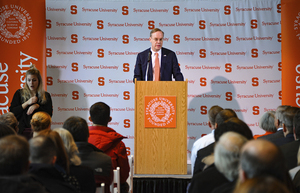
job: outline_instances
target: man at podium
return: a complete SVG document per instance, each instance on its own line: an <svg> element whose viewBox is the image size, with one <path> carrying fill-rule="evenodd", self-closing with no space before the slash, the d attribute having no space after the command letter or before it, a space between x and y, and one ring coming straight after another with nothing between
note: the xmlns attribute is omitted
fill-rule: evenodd
<svg viewBox="0 0 300 193"><path fill-rule="evenodd" d="M177 58L175 52L168 49L162 47L163 44L164 32L158 28L154 28L150 33L150 37L149 39L151 43L151 47L141 52L137 56L136 63L134 71L134 79L145 81L172 81L172 74L176 81L183 81L184 79L179 66Z"/></svg>

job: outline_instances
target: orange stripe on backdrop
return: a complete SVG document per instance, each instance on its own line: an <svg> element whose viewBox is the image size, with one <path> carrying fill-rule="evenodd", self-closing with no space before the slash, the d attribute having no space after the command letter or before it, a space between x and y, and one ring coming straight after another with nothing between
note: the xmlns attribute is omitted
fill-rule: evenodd
<svg viewBox="0 0 300 193"><path fill-rule="evenodd" d="M300 106L300 45L300 0L282 0L281 8L282 12L281 14L282 36L282 104L285 105Z"/></svg>
<svg viewBox="0 0 300 193"><path fill-rule="evenodd" d="M0 114L8 112L11 100L16 90L24 86L25 80L25 74L31 64L33 64L40 70L44 83L44 88L46 88L46 57L45 53L46 47L46 33L45 0L0 0L0 49L1 47L0 57Z"/></svg>

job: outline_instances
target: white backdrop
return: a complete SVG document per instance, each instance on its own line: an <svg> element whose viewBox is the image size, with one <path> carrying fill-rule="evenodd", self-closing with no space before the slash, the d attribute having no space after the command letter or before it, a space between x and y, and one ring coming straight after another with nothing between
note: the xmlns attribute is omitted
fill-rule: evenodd
<svg viewBox="0 0 300 193"><path fill-rule="evenodd" d="M155 27L161 28L165 33L164 46L176 52L184 77L188 82L188 160L193 142L202 135L210 132L207 122L207 111L213 105L234 109L240 118L246 122L255 134L265 133L258 126L258 119L265 111L274 110L281 104L281 19L280 0L200 1L156 2L105 2L86 0L65 0L61 1L47 0L46 5L47 31L47 88L52 97L54 108L52 128L61 127L63 122L69 117L74 115L83 117L88 120L88 108L95 102L102 101L110 105L112 120L109 126L129 138L124 140L128 150L128 155L134 153L134 85L132 81L135 62L137 53L150 47L149 32Z"/></svg>

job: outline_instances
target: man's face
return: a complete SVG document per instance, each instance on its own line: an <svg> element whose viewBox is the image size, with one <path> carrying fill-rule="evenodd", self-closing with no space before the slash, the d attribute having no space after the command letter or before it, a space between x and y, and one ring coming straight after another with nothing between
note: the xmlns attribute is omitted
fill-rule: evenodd
<svg viewBox="0 0 300 193"><path fill-rule="evenodd" d="M154 33L153 32L150 38L149 39L151 43L151 47L153 51L158 52L161 48L163 44L163 33L160 31L158 31Z"/></svg>

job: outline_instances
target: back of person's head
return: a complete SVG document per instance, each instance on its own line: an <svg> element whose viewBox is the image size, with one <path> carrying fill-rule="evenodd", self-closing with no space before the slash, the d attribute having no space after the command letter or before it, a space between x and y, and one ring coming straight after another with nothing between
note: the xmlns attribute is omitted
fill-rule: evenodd
<svg viewBox="0 0 300 193"><path fill-rule="evenodd" d="M243 121L235 117L231 117L233 118L230 118L223 123L218 126L215 130L214 135L215 141L217 142L222 135L227 132L230 131L238 133L245 137L247 140L253 139L253 135L251 130L247 124Z"/></svg>
<svg viewBox="0 0 300 193"><path fill-rule="evenodd" d="M106 104L102 102L98 102L94 104L93 104L90 109L90 117L93 123L99 125L107 126L107 125L110 120L110 107Z"/></svg>
<svg viewBox="0 0 300 193"><path fill-rule="evenodd" d="M293 121L293 125L295 138L299 140L300 138L300 110L298 110L295 115Z"/></svg>
<svg viewBox="0 0 300 193"><path fill-rule="evenodd" d="M277 130L276 126L275 125L275 111L268 111L266 112L260 117L259 122L259 127L264 130L268 132L276 132Z"/></svg>
<svg viewBox="0 0 300 193"><path fill-rule="evenodd" d="M56 128L52 130L55 131L60 135L60 136L63 142L67 153L70 161L71 163L72 164L77 166L81 164L81 160L77 154L78 152L78 148L74 141L72 134L67 130L63 128Z"/></svg>
<svg viewBox="0 0 300 193"><path fill-rule="evenodd" d="M271 142L261 139L251 140L242 148L240 162L240 167L244 172L248 178L252 178L264 175L270 175L276 178L282 182L286 181L285 176L287 170L286 169L285 162L283 154L277 146Z"/></svg>
<svg viewBox="0 0 300 193"><path fill-rule="evenodd" d="M286 128L288 133L293 133L293 120L295 115L299 109L298 107L293 107L289 106L291 107L287 107L285 111L283 112L282 119L282 126L284 125Z"/></svg>
<svg viewBox="0 0 300 193"><path fill-rule="evenodd" d="M5 124L0 122L0 138L4 137L8 135L16 135L16 133L14 129L8 125Z"/></svg>
<svg viewBox="0 0 300 193"><path fill-rule="evenodd" d="M45 112L41 111L39 112L37 112L33 115L31 120L30 123L33 131L38 132L39 132L46 129L50 129L51 123L51 118L49 114Z"/></svg>
<svg viewBox="0 0 300 193"><path fill-rule="evenodd" d="M284 111L290 106L287 105L281 105L277 107L275 114L275 125L277 125L277 127L282 127L282 123L283 115Z"/></svg>
<svg viewBox="0 0 300 193"><path fill-rule="evenodd" d="M233 193L291 193L283 183L279 181L275 178L271 176L260 176L251 179L247 179L247 180L243 182L238 184L234 190Z"/></svg>
<svg viewBox="0 0 300 193"><path fill-rule="evenodd" d="M89 130L88 125L85 119L82 118L77 116L71 116L64 122L63 127L65 129L69 131L72 135L75 142L87 142L89 137Z"/></svg>
<svg viewBox="0 0 300 193"><path fill-rule="evenodd" d="M0 176L20 175L21 174L25 173L28 169L29 159L29 146L27 141L24 137L16 135L10 135L4 137L0 139Z"/></svg>
<svg viewBox="0 0 300 193"><path fill-rule="evenodd" d="M208 118L212 125L213 127L215 124L215 122L216 116L219 112L223 110L223 108L217 105L215 105L211 107L208 112Z"/></svg>
<svg viewBox="0 0 300 193"><path fill-rule="evenodd" d="M54 141L48 136L43 135L39 135L29 140L30 150L30 161L31 163L44 164L51 164L53 163L53 159L56 159L57 154L56 151L56 146Z"/></svg>
<svg viewBox="0 0 300 193"><path fill-rule="evenodd" d="M239 163L240 151L242 147L248 140L243 136L237 133L229 131L222 135L216 145L214 149L214 155L215 165L220 172L230 181L237 179L239 172Z"/></svg>
<svg viewBox="0 0 300 193"><path fill-rule="evenodd" d="M18 132L19 128L18 129L18 124L19 124L17 119L13 113L12 112L8 112L6 113L1 115L0 118L0 123L3 123L10 126L11 127L17 132Z"/></svg>
<svg viewBox="0 0 300 193"><path fill-rule="evenodd" d="M227 120L232 117L237 117L237 114L231 109L229 109L227 108L222 110L216 115L215 122L218 128L218 126L221 126L219 125L223 123Z"/></svg>
<svg viewBox="0 0 300 193"><path fill-rule="evenodd" d="M64 168L67 173L69 173L69 166L70 162L64 146L63 142L61 138L57 132L52 130L43 130L39 132L38 136L46 136L50 137L55 144L56 149L56 153L57 157L56 164L57 164Z"/></svg>

